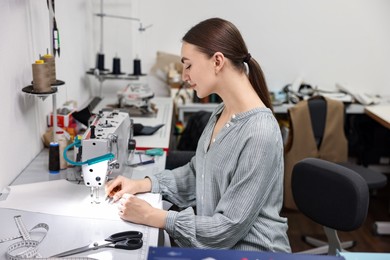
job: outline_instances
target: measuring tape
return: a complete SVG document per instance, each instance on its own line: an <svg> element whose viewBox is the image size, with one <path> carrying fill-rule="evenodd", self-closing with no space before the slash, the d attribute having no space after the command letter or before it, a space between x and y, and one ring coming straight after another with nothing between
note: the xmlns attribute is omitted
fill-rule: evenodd
<svg viewBox="0 0 390 260"><path fill-rule="evenodd" d="M18 229L24 241L25 240L31 240L31 239L30 235L21 218L21 215L16 215L18 216L14 216L14 219ZM48 227L46 224L43 226L46 230L45 236L48 231ZM42 223L41 223L37 225L44 224ZM35 228L34 226L33 230ZM42 239L43 240L44 236Z"/></svg>
<svg viewBox="0 0 390 260"><path fill-rule="evenodd" d="M45 237L49 229L48 225L44 223L40 223L35 226L29 231L27 229L22 220L21 215L14 216L15 222L20 234L23 241L18 242L11 245L8 249L6 255L8 260L12 260L20 258L19 256L27 257L30 258L41 257L37 250L37 247L39 244ZM36 229L43 229L46 231L44 235L40 241L35 241L31 240L30 232ZM11 253L22 248L26 248L25 250L17 254L15 258Z"/></svg>
<svg viewBox="0 0 390 260"><path fill-rule="evenodd" d="M48 225L44 223L40 223L35 226L29 231L27 229L22 220L21 216L19 215L13 217L15 222L21 236L16 236L3 239L0 239L0 243L9 241L20 238L24 240L15 243L8 247L6 254L6 260L38 259L43 260L48 259L52 260L56 259L60 259L85 260L91 260L95 258L83 257L59 258L41 258L41 256L38 252L38 246L42 241L45 237L49 229ZM37 229L43 229L46 231L43 237L39 241L31 240L30 233ZM18 252L15 255L14 252Z"/></svg>
<svg viewBox="0 0 390 260"><path fill-rule="evenodd" d="M143 259L147 259L147 255L149 246L149 242L148 243L146 246L145 242L143 246L141 250L140 248L140 255L139 259L141 260ZM145 241L149 241L149 235L150 229L150 228L144 228L143 233L143 239L144 243Z"/></svg>

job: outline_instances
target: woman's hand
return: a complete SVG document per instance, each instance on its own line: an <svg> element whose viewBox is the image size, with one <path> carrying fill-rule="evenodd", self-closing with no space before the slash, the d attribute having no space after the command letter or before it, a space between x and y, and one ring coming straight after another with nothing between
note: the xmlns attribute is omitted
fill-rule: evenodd
<svg viewBox="0 0 390 260"><path fill-rule="evenodd" d="M149 178L147 178L140 180L132 180L122 176L117 177L111 181L107 182L105 186L105 192L107 196L112 197L114 202L118 201L125 193L132 194L134 194L144 192L149 192L151 189L151 182Z"/></svg>
<svg viewBox="0 0 390 260"><path fill-rule="evenodd" d="M129 194L124 194L119 201L118 210L119 208L119 216L123 219L134 223L146 225L159 228L164 228L166 219L167 211L161 210L162 209L153 208L149 203L142 199L136 197L136 196Z"/></svg>

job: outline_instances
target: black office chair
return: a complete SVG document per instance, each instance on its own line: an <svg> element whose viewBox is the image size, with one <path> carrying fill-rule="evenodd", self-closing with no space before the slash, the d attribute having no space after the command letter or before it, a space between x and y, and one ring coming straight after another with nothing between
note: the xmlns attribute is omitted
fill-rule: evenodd
<svg viewBox="0 0 390 260"><path fill-rule="evenodd" d="M169 150L167 154L165 168L171 170L184 165L188 163L193 158L191 157L195 156L195 151L185 151L173 150Z"/></svg>
<svg viewBox="0 0 390 260"><path fill-rule="evenodd" d="M165 168L170 170L184 165L188 163L195 155L198 142L201 135L212 113L205 111L199 111L191 115L185 128L180 138L177 146L177 150L169 150L167 156Z"/></svg>
<svg viewBox="0 0 390 260"><path fill-rule="evenodd" d="M308 105L309 109L312 128L316 143L318 148L321 146L322 138L323 137L326 125L327 101L322 97L315 97L308 100ZM382 187L386 186L387 182L387 177L383 173L369 169L369 168L348 162L338 162L337 164L352 170L362 177L365 181L367 185L370 190L375 190ZM320 247L325 245L326 243L322 241L313 238L309 236L303 236L303 240L307 243L311 245ZM343 242L342 245L343 248L349 248L355 245L354 241Z"/></svg>
<svg viewBox="0 0 390 260"><path fill-rule="evenodd" d="M361 226L365 220L367 214L369 202L369 194L368 187L365 180L358 174L352 170L335 163L315 158L307 158L298 162L293 168L291 185L292 189L293 197L298 208L302 213L317 223L323 226L328 240L328 244L309 250L298 253L313 254L323 254L336 255L337 251L343 251L343 246L338 237L337 231L351 231L355 230Z"/></svg>

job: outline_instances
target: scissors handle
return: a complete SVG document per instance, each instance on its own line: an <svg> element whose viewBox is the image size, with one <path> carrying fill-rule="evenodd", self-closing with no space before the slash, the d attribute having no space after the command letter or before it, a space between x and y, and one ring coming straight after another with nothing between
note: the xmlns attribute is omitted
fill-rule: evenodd
<svg viewBox="0 0 390 260"><path fill-rule="evenodd" d="M121 241L125 241L128 239L133 239L131 238L138 239L142 239L143 235L142 232L136 231L126 231L122 232L116 233L104 240L106 241L114 243Z"/></svg>
<svg viewBox="0 0 390 260"><path fill-rule="evenodd" d="M138 249L142 247L143 243L142 239L143 235L142 232L136 231L125 231L123 232L115 233L103 241L95 242L89 245L82 247L74 249L52 256L53 257L63 257L91 250L95 250L104 247L111 246L115 248L130 250Z"/></svg>
<svg viewBox="0 0 390 260"><path fill-rule="evenodd" d="M116 248L128 250L133 250L141 248L143 245L143 240L140 238L129 238L131 239L127 239L124 241L120 241L115 243L114 247Z"/></svg>

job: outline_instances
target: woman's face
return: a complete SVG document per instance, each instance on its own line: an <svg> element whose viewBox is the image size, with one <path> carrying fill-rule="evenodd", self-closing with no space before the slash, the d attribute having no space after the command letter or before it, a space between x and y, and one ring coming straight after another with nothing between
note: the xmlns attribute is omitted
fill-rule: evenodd
<svg viewBox="0 0 390 260"><path fill-rule="evenodd" d="M203 53L198 50L195 45L184 42L182 46L181 53L183 66L182 79L188 82L194 90L196 90L198 98L202 98L214 93L216 82L216 78L213 58L209 58Z"/></svg>

